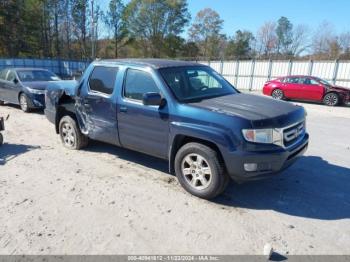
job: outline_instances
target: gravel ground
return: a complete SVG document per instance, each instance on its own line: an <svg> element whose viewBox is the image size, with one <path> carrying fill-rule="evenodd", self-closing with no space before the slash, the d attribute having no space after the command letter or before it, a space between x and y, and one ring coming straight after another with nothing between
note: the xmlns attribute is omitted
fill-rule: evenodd
<svg viewBox="0 0 350 262"><path fill-rule="evenodd" d="M279 254L350 254L350 107L331 108L313 104L303 104L308 112L307 126L311 137L309 150L295 165L272 179L239 185L232 183L222 196L211 202L202 200L185 193L175 178L167 173L167 163L144 155L97 142L93 142L86 150L77 152L64 149L52 126L41 112L24 114L15 106L0 106L0 115L10 114L4 134L6 142L0 149L0 254L262 254L264 245L269 242Z"/></svg>

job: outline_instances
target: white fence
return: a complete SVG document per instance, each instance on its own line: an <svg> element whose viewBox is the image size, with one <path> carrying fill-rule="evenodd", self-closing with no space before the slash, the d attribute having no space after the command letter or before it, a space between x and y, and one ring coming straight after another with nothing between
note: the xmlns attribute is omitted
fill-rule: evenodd
<svg viewBox="0 0 350 262"><path fill-rule="evenodd" d="M211 66L215 70L220 73L230 82L239 89L261 90L266 81L282 76L293 75L310 75L322 78L334 84L341 86L350 87L350 61L289 61L267 60L251 60L247 61L200 61L199 63Z"/></svg>
<svg viewBox="0 0 350 262"><path fill-rule="evenodd" d="M261 90L265 82L271 79L288 75L311 75L319 77L329 81L334 84L341 86L350 87L350 61L290 61L268 60L245 60L240 61L201 61L199 63L208 65L220 73L235 86L239 89ZM0 58L0 69L7 67L39 67L48 69L61 76L70 77L77 71L83 71L89 65L90 61L73 61L56 59L26 59Z"/></svg>

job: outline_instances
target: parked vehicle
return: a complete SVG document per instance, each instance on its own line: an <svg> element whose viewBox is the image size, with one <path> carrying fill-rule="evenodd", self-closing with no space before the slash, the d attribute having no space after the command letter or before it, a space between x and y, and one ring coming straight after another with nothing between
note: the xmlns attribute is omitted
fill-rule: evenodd
<svg viewBox="0 0 350 262"><path fill-rule="evenodd" d="M308 76L289 76L285 77L278 78L274 80L266 82L263 88L263 92L264 94L280 100L285 99L302 100L318 102L322 102L326 105L331 106L335 106L339 104L346 103L350 103L350 89L345 88L332 85L325 80L316 77Z"/></svg>
<svg viewBox="0 0 350 262"><path fill-rule="evenodd" d="M59 81L60 79L57 75L45 69L31 68L11 68L0 71L0 104L6 102L14 104L19 104L21 108L24 112L28 112L32 109L37 108L44 108L45 104L44 97L45 89L49 82L54 81Z"/></svg>
<svg viewBox="0 0 350 262"><path fill-rule="evenodd" d="M60 135L63 145L70 149L80 149L87 146L89 138L155 156L169 161L169 171L176 174L181 185L189 192L199 197L209 199L215 197L225 189L230 177L237 182L259 179L273 175L289 166L307 149L309 136L305 129L305 108L282 101L276 101L259 96L240 93L220 75L209 67L190 62L144 59L146 60L110 60L94 62L88 67L77 86L57 84L52 84L47 88L45 115L55 126L56 133Z"/></svg>

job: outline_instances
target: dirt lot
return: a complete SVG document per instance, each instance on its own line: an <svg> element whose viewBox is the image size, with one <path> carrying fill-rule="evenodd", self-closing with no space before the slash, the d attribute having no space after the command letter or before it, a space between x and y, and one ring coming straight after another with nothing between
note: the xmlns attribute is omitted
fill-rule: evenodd
<svg viewBox="0 0 350 262"><path fill-rule="evenodd" d="M167 163L147 156L100 143L94 142L85 151L73 152L63 148L51 125L42 113L23 114L16 106L0 106L0 115L10 114L4 135L7 143L0 148L0 254L262 254L264 245L269 242L280 254L350 254L350 107L329 108L321 105L304 104L308 112L308 128L311 138L309 150L295 165L275 178L242 185L231 183L224 195L211 202L202 200L185 193L174 177L167 173Z"/></svg>

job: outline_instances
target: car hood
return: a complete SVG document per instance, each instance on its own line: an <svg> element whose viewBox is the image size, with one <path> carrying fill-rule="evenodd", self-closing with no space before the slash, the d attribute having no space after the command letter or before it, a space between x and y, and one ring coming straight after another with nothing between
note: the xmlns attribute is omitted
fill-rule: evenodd
<svg viewBox="0 0 350 262"><path fill-rule="evenodd" d="M243 94L239 93L216 98L203 100L199 102L191 103L188 105L216 112L239 117L250 120L255 127L280 126L285 126L291 123L305 119L305 111L302 106L297 106L291 103L272 99L257 95Z"/></svg>
<svg viewBox="0 0 350 262"><path fill-rule="evenodd" d="M57 82L57 81L32 81L28 82L22 82L23 86L28 87L34 89L41 90L45 90L50 83Z"/></svg>
<svg viewBox="0 0 350 262"><path fill-rule="evenodd" d="M331 86L330 89L335 91L344 92L350 92L350 88L348 88L337 86Z"/></svg>

